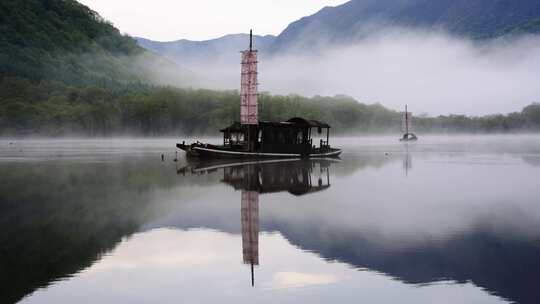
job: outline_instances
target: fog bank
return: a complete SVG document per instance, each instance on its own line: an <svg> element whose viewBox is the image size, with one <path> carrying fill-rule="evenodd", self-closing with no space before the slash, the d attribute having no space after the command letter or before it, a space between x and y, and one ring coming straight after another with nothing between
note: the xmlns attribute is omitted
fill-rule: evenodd
<svg viewBox="0 0 540 304"><path fill-rule="evenodd" d="M387 107L399 110L407 103L415 113L481 115L519 111L526 105L540 100L540 88L537 84L540 73L540 38L532 36L486 42L475 42L451 36L445 33L398 29L391 29L373 35L351 46L333 46L329 44L322 44L311 49L275 55L271 55L262 50L260 54L260 90L275 94L326 95L347 94L364 103L380 103ZM217 89L239 89L239 54L232 54L217 58L208 58L208 62L178 62L206 79L191 85Z"/></svg>

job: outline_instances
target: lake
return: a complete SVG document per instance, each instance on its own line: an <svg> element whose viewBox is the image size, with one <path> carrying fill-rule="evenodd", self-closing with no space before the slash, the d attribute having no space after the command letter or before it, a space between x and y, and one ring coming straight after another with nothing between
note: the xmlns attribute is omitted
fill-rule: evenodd
<svg viewBox="0 0 540 304"><path fill-rule="evenodd" d="M540 275L540 135L514 136L426 136L416 143L402 144L394 137L339 138L332 144L345 149L340 160L297 160L238 163L187 161L180 152L175 163L175 139L130 139L0 140L0 239L1 303L8 303L314 303L538 303Z"/></svg>

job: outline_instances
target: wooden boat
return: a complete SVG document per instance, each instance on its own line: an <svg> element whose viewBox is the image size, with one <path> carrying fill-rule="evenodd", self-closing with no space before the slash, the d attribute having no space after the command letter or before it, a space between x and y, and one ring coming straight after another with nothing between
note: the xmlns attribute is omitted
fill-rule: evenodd
<svg viewBox="0 0 540 304"><path fill-rule="evenodd" d="M188 157L194 157L208 159L229 159L234 158L238 159L261 158L267 159L290 158L318 158L337 157L343 152L339 149L332 148L329 143L330 126L328 124L312 120L308 120L296 117L285 122L261 122L257 125L243 125L237 122L222 130L223 136L223 145L215 145L197 142L191 144L181 143L177 144L177 148L184 150ZM321 135L326 130L326 140L321 139L314 145L312 135L316 132Z"/></svg>
<svg viewBox="0 0 540 304"><path fill-rule="evenodd" d="M258 59L257 50L253 50L253 41L251 31L249 49L242 52L241 84L240 97L240 121L222 130L223 136L223 145L213 145L199 142L188 144L184 142L177 144L177 148L184 150L188 157L194 157L210 159L233 158L298 158L337 157L341 154L341 150L330 147L329 142L329 134L330 126L326 123L300 118L293 118L285 122L269 122L259 121L258 108L258 74L257 69ZM314 129L320 134L326 129L326 140L320 139L319 143L313 143L312 133Z"/></svg>

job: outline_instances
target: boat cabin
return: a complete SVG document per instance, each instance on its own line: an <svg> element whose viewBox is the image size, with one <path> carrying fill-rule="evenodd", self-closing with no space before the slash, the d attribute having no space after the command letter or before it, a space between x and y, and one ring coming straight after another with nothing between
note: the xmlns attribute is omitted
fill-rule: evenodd
<svg viewBox="0 0 540 304"><path fill-rule="evenodd" d="M315 153L323 153L330 150L329 140L330 126L325 123L313 120L308 120L297 117L284 122L265 122L261 121L258 125L242 125L238 122L222 130L224 147L234 150L246 150L255 151L261 153L294 153L303 155L307 155ZM321 138L318 143L313 143L313 138L317 133Z"/></svg>

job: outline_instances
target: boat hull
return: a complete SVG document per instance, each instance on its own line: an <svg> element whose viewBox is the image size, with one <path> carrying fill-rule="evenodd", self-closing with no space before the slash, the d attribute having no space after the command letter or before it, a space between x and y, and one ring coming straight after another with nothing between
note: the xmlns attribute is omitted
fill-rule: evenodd
<svg viewBox="0 0 540 304"><path fill-rule="evenodd" d="M206 159L276 159L299 158L327 158L338 157L343 152L339 149L330 149L327 151L319 153L313 153L305 155L294 153L274 153L252 152L239 151L227 150L212 146L177 144L177 148L184 150L188 157Z"/></svg>
<svg viewBox="0 0 540 304"><path fill-rule="evenodd" d="M407 133L403 135L403 137L399 140L402 142L415 142L419 139L418 138L415 134L411 133Z"/></svg>

